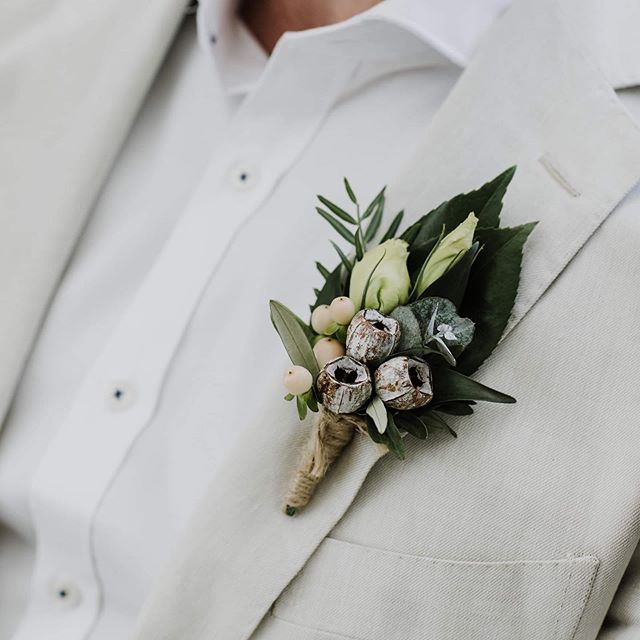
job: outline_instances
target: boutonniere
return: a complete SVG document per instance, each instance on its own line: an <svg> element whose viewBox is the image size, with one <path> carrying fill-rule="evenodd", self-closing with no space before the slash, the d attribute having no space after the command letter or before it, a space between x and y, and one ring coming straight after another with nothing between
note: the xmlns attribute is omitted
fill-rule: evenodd
<svg viewBox="0 0 640 640"><path fill-rule="evenodd" d="M435 208L397 236L404 214L398 213L378 243L374 243L383 219L385 202L384 189L363 209L347 179L343 182L354 211L349 212L321 195L317 211L354 250L346 252L332 241L340 261L333 271L316 262L325 284L317 290L308 324L278 301L270 301L271 319L293 364L285 372L286 400L295 401L301 421L309 410L317 414L284 503L284 512L291 516L308 503L321 479L356 433L370 438L399 459L405 459L404 434L425 440L430 430L443 428L456 438L447 416L471 416L478 402L514 403L516 399L473 380L471 376L498 344L509 319L518 289L524 245L536 222L510 228L499 227L502 201L516 168L511 168L477 190L458 195Z"/></svg>

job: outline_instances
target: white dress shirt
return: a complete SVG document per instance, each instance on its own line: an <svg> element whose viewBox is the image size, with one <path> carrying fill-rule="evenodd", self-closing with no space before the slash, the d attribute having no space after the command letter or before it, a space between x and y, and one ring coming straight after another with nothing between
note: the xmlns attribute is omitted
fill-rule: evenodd
<svg viewBox="0 0 640 640"><path fill-rule="evenodd" d="M250 273L268 258L308 272L310 289L319 281L312 262L316 257L333 266L328 225L318 218L311 252L306 238L296 238L296 216L314 216L315 193L340 198L342 175L347 175L364 199L373 196L412 153L417 136L450 92L478 39L506 3L496 0L389 0L342 24L284 36L269 59L233 14L231 2L202 4L197 22L187 17L103 190L51 306L26 369L0 441L0 640L113 640L127 637L144 599L175 546L196 503L235 441L235 426L252 412L247 379L277 378L287 359L265 362L225 338L230 324L250 334L255 319L225 315L225 300L234 295L261 297L266 321L268 297L288 298L286 282L274 282L272 291L252 290ZM246 268L217 281L229 253L244 254ZM237 378L236 397L219 397L217 380Z"/></svg>

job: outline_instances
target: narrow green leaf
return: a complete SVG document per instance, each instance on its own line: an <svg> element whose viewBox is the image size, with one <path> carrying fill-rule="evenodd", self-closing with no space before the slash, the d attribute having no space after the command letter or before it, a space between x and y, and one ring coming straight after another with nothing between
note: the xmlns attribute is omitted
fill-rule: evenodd
<svg viewBox="0 0 640 640"><path fill-rule="evenodd" d="M388 420L387 429L385 433L387 439L386 443L389 449L390 453L400 460L405 460L405 450L403 440L394 421L393 415L389 412L388 415Z"/></svg>
<svg viewBox="0 0 640 640"><path fill-rule="evenodd" d="M357 260L361 260L366 252L366 243L364 239L362 234L362 230L359 225L355 234L355 240L356 256Z"/></svg>
<svg viewBox="0 0 640 640"><path fill-rule="evenodd" d="M308 409L307 404L304 399L300 396L296 396L296 402L299 418L301 421L305 419L307 415L307 411Z"/></svg>
<svg viewBox="0 0 640 640"><path fill-rule="evenodd" d="M384 199L379 204L374 213L367 227L365 234L365 241L370 242L375 236L379 229L382 220L384 209Z"/></svg>
<svg viewBox="0 0 640 640"><path fill-rule="evenodd" d="M380 202L384 203L384 195L385 193L386 185L376 196L369 205L361 217L362 220L366 220L377 208ZM384 205L383 203L383 209Z"/></svg>
<svg viewBox="0 0 640 640"><path fill-rule="evenodd" d="M379 433L382 434L386 431L388 423L388 416L386 407L378 395L374 395L366 408L366 412L372 419Z"/></svg>
<svg viewBox="0 0 640 640"><path fill-rule="evenodd" d="M513 397L486 386L474 380L451 368L438 366L432 368L434 391L433 405L439 405L449 402L456 402L483 401L499 403L515 403L516 401Z"/></svg>
<svg viewBox="0 0 640 640"><path fill-rule="evenodd" d="M320 201L323 204L334 214L341 219L354 225L357 224L356 219L341 208L339 206L320 195L316 196Z"/></svg>
<svg viewBox="0 0 640 640"><path fill-rule="evenodd" d="M404 215L404 210L401 210L395 217L387 230L381 238L380 243L382 243L390 239L394 238L403 219Z"/></svg>
<svg viewBox="0 0 640 640"><path fill-rule="evenodd" d="M398 427L403 429L416 438L424 440L428 438L428 428L420 417L408 411L404 412L399 412L395 414L394 419Z"/></svg>
<svg viewBox="0 0 640 640"><path fill-rule="evenodd" d="M289 393L283 398L287 401L292 401L296 396L293 394Z"/></svg>
<svg viewBox="0 0 640 640"><path fill-rule="evenodd" d="M353 265L338 245L334 241L330 241L332 245L338 254L342 263L342 264L349 274L352 272Z"/></svg>
<svg viewBox="0 0 640 640"><path fill-rule="evenodd" d="M378 267L383 260L386 254L386 251L383 251L382 255L373 268L368 277L365 286L363 290L362 297L360 301L360 309L363 309L365 307L365 303L371 281Z"/></svg>
<svg viewBox="0 0 640 640"><path fill-rule="evenodd" d="M429 427L435 428L439 428L447 430L454 438L457 438L457 434L443 418L432 410L428 410L421 414L421 418L426 422Z"/></svg>
<svg viewBox="0 0 640 640"><path fill-rule="evenodd" d="M309 410L315 413L319 412L318 411L318 403L315 394L313 387L302 396Z"/></svg>
<svg viewBox="0 0 640 640"><path fill-rule="evenodd" d="M325 267L320 262L316 261L316 267L321 274L325 279L326 280L331 276L331 272Z"/></svg>
<svg viewBox="0 0 640 640"><path fill-rule="evenodd" d="M355 238L353 233L347 229L344 225L334 218L326 211L321 208L316 207L316 211L346 240L351 244L355 244Z"/></svg>
<svg viewBox="0 0 640 640"><path fill-rule="evenodd" d="M477 236L483 247L471 269L465 295L460 308L461 315L471 318L476 324L474 339L458 360L458 369L467 375L473 373L491 353L500 340L509 320L517 294L520 279L523 248L536 223L529 223L514 228L478 229Z"/></svg>
<svg viewBox="0 0 640 640"><path fill-rule="evenodd" d="M355 204L357 204L357 200L349 182L345 176L344 180L344 184L347 194L351 201Z"/></svg>
<svg viewBox="0 0 640 640"><path fill-rule="evenodd" d="M304 324L301 319L281 303L271 299L270 304L271 319L293 364L302 366L308 369L312 374L315 380L319 370L318 364L308 339L303 330L301 325Z"/></svg>
<svg viewBox="0 0 640 640"><path fill-rule="evenodd" d="M387 444L388 437L384 434L380 434L375 424L372 419L368 416L367 423L367 430L368 434L373 441L379 444Z"/></svg>
<svg viewBox="0 0 640 640"><path fill-rule="evenodd" d="M431 407L443 413L456 416L462 416L469 415L473 414L474 410L470 403L460 402L446 402L448 403L439 404Z"/></svg>

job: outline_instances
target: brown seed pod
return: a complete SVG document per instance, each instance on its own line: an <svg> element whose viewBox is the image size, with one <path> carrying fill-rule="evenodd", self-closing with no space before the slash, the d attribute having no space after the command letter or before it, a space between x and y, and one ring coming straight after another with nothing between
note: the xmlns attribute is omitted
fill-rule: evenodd
<svg viewBox="0 0 640 640"><path fill-rule="evenodd" d="M377 394L387 406L400 410L408 410L420 407L429 403L433 396L433 392L431 372L428 364L420 359L403 356L398 356L383 363L375 372L375 386Z"/></svg>
<svg viewBox="0 0 640 640"><path fill-rule="evenodd" d="M375 363L381 361L392 353L400 337L400 324L394 319L383 315L372 309L363 309L356 314L349 325L347 333L346 346L347 354L358 361L365 363Z"/></svg>
<svg viewBox="0 0 640 640"><path fill-rule="evenodd" d="M372 382L370 372L366 366L347 356L341 356L330 361L321 369L316 382L322 405L331 412L338 414L342 414L355 412L365 404L372 394Z"/></svg>

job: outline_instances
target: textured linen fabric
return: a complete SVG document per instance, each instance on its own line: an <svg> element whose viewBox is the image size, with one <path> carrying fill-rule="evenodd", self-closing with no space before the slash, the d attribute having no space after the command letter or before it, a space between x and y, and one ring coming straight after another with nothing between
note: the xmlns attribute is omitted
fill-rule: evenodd
<svg viewBox="0 0 640 640"><path fill-rule="evenodd" d="M389 187L390 201L407 207L411 218L442 198L489 178L511 161L519 166L502 215L505 225L540 219L526 253L521 291L508 334L478 375L480 380L517 396L517 406L480 406L473 419L461 418L451 421L461 436L455 441L437 432L425 443L411 442L405 463L383 456L364 438L355 440L305 511L292 519L277 511L304 434L287 406L275 403L266 388L254 405L248 428L201 505L182 545L146 606L138 628L137 640L273 639L292 638L378 640L418 638L594 640L613 601L610 619L622 613L624 593L615 594L640 536L639 437L636 412L637 380L626 364L640 356L636 317L639 300L632 282L638 270L640 227L640 128L630 113L631 100L618 101L608 79L611 68L590 58L571 18L572 4L527 2L517 4L500 20L421 139L419 154ZM256 289L267 288L302 310L306 297L292 281L274 287L286 270L275 263ZM219 282L205 294L204 307L232 288ZM447 593L463 594L461 602L438 598ZM240 245L228 258L241 261Z"/></svg>
<svg viewBox="0 0 640 640"><path fill-rule="evenodd" d="M270 61L223 3L203 4L197 44L194 18L184 23L98 199L51 306L4 425L0 451L0 638L124 638L206 486L214 480L241 430L238 409L247 396L245 376L268 380L287 363L280 351L258 363L241 340L229 341L229 322L250 336L264 336L251 314L240 319L232 302L244 287L266 318L266 286L250 292L254 260L264 264L281 254L287 271L294 260L312 287L319 280L306 250L289 246L298 233L329 261L335 259L326 240L330 228L314 213L314 192L340 193L343 172L348 174L364 197L372 197L415 148L416 135L438 108L461 72L449 59L463 60L502 3L475 4L467 24L446 32L458 19L453 6L449 20L430 25L428 2L392 2L344 24L286 37ZM182 359L181 338L201 293L239 231L243 235L235 241L247 258L247 266L232 275L236 292L219 299L190 326L198 346ZM260 217L264 226L258 236L242 232L243 220ZM237 379L235 398L223 381ZM286 281L279 277L282 299L287 299Z"/></svg>

